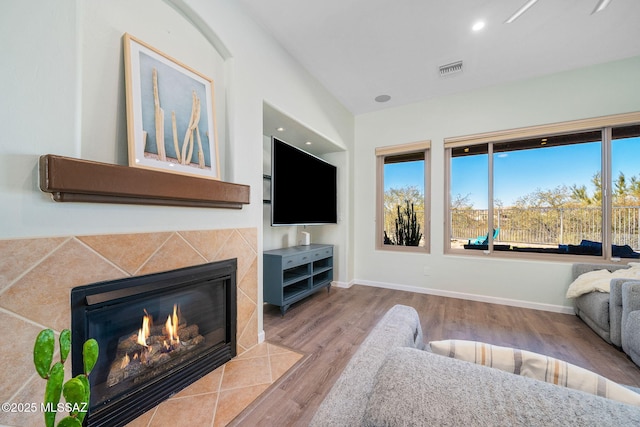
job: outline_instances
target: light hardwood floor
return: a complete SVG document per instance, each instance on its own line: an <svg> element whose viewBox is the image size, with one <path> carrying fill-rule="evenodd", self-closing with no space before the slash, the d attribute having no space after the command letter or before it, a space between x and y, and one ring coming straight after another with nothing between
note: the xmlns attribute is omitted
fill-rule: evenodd
<svg viewBox="0 0 640 427"><path fill-rule="evenodd" d="M292 306L283 317L277 307L264 305L264 328L267 341L305 354L304 359L237 417L230 425L245 426L306 426L357 348L384 313L396 303L414 307L419 313L425 341L445 339L463 339L487 342L491 344L521 348L559 358L593 371L620 383L640 387L640 369L622 352L606 343L576 316L400 291L356 285L348 289L331 288L330 293L322 291Z"/></svg>

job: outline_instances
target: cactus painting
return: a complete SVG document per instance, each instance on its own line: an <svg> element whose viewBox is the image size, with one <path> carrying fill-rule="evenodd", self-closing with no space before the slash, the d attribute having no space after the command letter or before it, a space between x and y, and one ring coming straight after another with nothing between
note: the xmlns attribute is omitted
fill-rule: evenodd
<svg viewBox="0 0 640 427"><path fill-rule="evenodd" d="M36 339L33 354L33 359L36 370L41 377L46 380L43 409L44 408L45 427L54 427L56 415L60 407L69 411L69 415L64 418L58 423L57 427L81 427L89 406L90 396L90 387L88 376L95 365L98 357L99 347L96 339L88 339L83 346L84 373L70 379L64 385L64 364L70 352L71 346L71 332L67 329L62 331L59 338L60 352L60 361L53 363L53 357L55 350L55 335L51 329L45 329L40 332ZM61 395L65 398L66 404L61 406L60 401Z"/></svg>
<svg viewBox="0 0 640 427"><path fill-rule="evenodd" d="M220 179L220 170L217 141L214 83L212 79L181 63L129 34L125 34L124 39L126 98L129 151L129 166L148 168L173 173L199 176L207 178Z"/></svg>

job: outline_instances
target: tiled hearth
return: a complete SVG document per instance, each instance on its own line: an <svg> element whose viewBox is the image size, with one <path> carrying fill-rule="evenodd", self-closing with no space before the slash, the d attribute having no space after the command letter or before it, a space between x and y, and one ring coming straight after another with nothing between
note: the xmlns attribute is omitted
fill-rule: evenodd
<svg viewBox="0 0 640 427"><path fill-rule="evenodd" d="M266 343L261 343L206 376L150 411L144 414L126 427L176 427L225 426L273 383L295 364L303 356L290 350Z"/></svg>
<svg viewBox="0 0 640 427"><path fill-rule="evenodd" d="M40 329L51 328L57 332L70 326L70 289L77 286L102 281L169 270L214 261L233 258L238 259L237 284L238 327L237 332L238 360L268 347L264 345L258 346L257 299L257 230L253 228L58 237L28 239L0 240L0 321L3 326L5 346L0 354L0 402L41 402L45 382L35 374L32 359L33 342ZM41 413L29 414L0 413L0 424L23 426L42 425ZM224 378L224 366L207 376L214 382L217 374ZM223 389L223 380L218 391L220 400L228 390ZM189 388L199 389L202 379ZM200 394L212 399L211 391ZM70 372L70 360L65 366Z"/></svg>

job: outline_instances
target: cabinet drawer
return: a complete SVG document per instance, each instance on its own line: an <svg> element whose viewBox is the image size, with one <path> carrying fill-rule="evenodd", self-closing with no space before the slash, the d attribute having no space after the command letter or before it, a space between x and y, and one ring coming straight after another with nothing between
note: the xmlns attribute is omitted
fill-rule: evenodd
<svg viewBox="0 0 640 427"><path fill-rule="evenodd" d="M333 255L333 248L329 247L325 248L322 248L315 251L311 252L312 259L315 260L330 257Z"/></svg>
<svg viewBox="0 0 640 427"><path fill-rule="evenodd" d="M311 253L301 253L303 254L298 254L285 257L282 258L282 268L285 269L293 267L304 264L310 263L312 260Z"/></svg>

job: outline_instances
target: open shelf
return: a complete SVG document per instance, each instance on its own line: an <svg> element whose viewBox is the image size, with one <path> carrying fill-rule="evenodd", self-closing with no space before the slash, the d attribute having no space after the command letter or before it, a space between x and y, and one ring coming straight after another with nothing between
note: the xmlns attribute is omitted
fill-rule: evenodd
<svg viewBox="0 0 640 427"><path fill-rule="evenodd" d="M295 301L294 298L300 295L304 295L309 289L307 280L299 283L295 285L284 288L283 293L283 302L286 303Z"/></svg>
<svg viewBox="0 0 640 427"><path fill-rule="evenodd" d="M304 265L289 269L283 270L283 286L287 286L293 283L306 279L310 277L308 265Z"/></svg>
<svg viewBox="0 0 640 427"><path fill-rule="evenodd" d="M312 287L315 288L319 286L326 285L326 284L331 282L332 278L332 270L328 270L321 273L315 274L312 279Z"/></svg>
<svg viewBox="0 0 640 427"><path fill-rule="evenodd" d="M265 302L279 306L283 315L292 304L325 287L329 290L333 279L333 245L328 245L312 244L314 245L297 246L288 248L265 251L263 255L263 298Z"/></svg>
<svg viewBox="0 0 640 427"><path fill-rule="evenodd" d="M318 261L313 262L313 274L317 274L317 273L325 271L330 270L333 268L332 261L333 263L333 258L326 258Z"/></svg>
<svg viewBox="0 0 640 427"><path fill-rule="evenodd" d="M59 202L83 202L180 206L241 209L244 204L249 204L250 187L246 185L230 183L201 177L177 174L147 169L102 163L48 154L40 157L39 167L40 173L40 189L44 192L51 193L53 200Z"/></svg>

